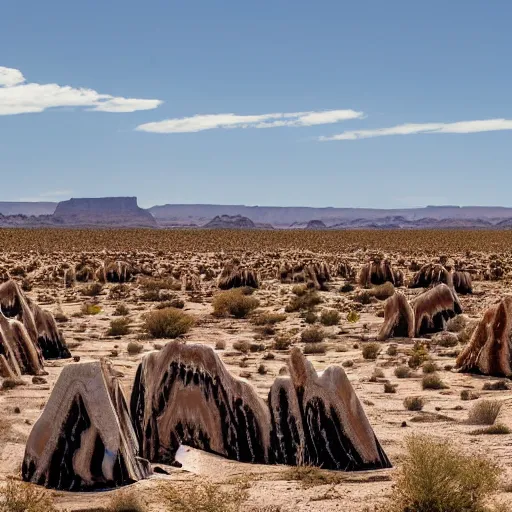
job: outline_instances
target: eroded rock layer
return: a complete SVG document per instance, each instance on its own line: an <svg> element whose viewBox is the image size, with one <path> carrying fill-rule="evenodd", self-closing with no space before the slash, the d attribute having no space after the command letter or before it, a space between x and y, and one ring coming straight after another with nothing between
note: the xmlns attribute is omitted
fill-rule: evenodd
<svg viewBox="0 0 512 512"><path fill-rule="evenodd" d="M376 258L363 266L360 271L358 280L360 285L363 287L369 287L372 285L380 285L390 281L394 286L403 286L403 273L399 270L395 270L388 260Z"/></svg>
<svg viewBox="0 0 512 512"><path fill-rule="evenodd" d="M126 485L147 477L152 473L149 462L139 457L137 439L131 423L128 408L120 386L109 365L103 361L68 366L64 368L53 390L49 400L42 414L35 424L28 439L22 469L22 476L25 481L56 489L73 491L109 488Z"/></svg>
<svg viewBox="0 0 512 512"><path fill-rule="evenodd" d="M6 318L0 311L0 376L4 378L19 379L22 374L39 375L44 374L42 355L35 344L22 323L14 319Z"/></svg>
<svg viewBox="0 0 512 512"><path fill-rule="evenodd" d="M15 281L10 280L0 285L0 310L4 316L19 320L25 327L30 337L36 345L45 359L50 359L69 358L71 355L51 313L44 310L23 294L21 290Z"/></svg>
<svg viewBox="0 0 512 512"><path fill-rule="evenodd" d="M269 405L271 412L271 458L273 462L293 465L302 464L309 464L329 469L349 471L386 468L391 467L391 463L384 452L342 367L329 367L319 377L310 363L298 348L293 348L289 361L290 377L279 377L274 383L269 394Z"/></svg>
<svg viewBox="0 0 512 512"><path fill-rule="evenodd" d="M443 283L436 286L426 291L420 295L414 300L413 305L415 320L415 335L418 336L425 334L438 332L446 330L447 321L457 315L462 313L462 309L455 291Z"/></svg>
<svg viewBox="0 0 512 512"><path fill-rule="evenodd" d="M378 341L384 341L390 338L397 337L414 337L415 327L414 313L405 296L401 292L397 292L386 300L384 307L384 322L377 337Z"/></svg>
<svg viewBox="0 0 512 512"><path fill-rule="evenodd" d="M161 351L147 355L138 368L131 398L131 411L136 433L140 441L142 455L154 462L171 463L181 443L243 462L267 463L268 459L270 416L268 408L250 384L232 376L212 349L202 345L187 345L169 342Z"/></svg>
<svg viewBox="0 0 512 512"><path fill-rule="evenodd" d="M488 309L475 329L469 342L456 360L456 367L463 372L471 372L494 376L512 377L512 363L511 359L512 349L511 345L512 325L512 296L506 296L499 304Z"/></svg>
<svg viewBox="0 0 512 512"><path fill-rule="evenodd" d="M254 270L241 267L237 261L228 263L223 269L219 277L218 284L219 288L223 290L240 287L246 287L259 288L259 281L257 273Z"/></svg>
<svg viewBox="0 0 512 512"><path fill-rule="evenodd" d="M212 349L206 346L169 343L161 351L148 354L138 368L131 399L131 413L143 456L154 462L172 463L180 443L218 454L237 461L262 463L309 464L346 471L390 467L390 463L379 444L358 399L343 370L337 367L328 368L320 377L298 349L292 351L289 363L291 378L277 378L271 389L268 405L260 399L251 385L230 375L222 362Z"/></svg>

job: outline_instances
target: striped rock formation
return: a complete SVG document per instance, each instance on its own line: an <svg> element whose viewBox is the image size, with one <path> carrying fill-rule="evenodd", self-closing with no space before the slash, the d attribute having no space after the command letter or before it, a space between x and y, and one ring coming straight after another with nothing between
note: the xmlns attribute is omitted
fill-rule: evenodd
<svg viewBox="0 0 512 512"><path fill-rule="evenodd" d="M403 274L400 270L396 270L392 267L390 262L387 260L374 259L361 268L358 279L360 286L365 287L369 287L372 285L380 285L390 281L394 286L403 286Z"/></svg>
<svg viewBox="0 0 512 512"><path fill-rule="evenodd" d="M453 282L454 288L457 293L465 295L466 294L473 294L472 281L471 275L469 272L461 271L457 271L453 273Z"/></svg>
<svg viewBox="0 0 512 512"><path fill-rule="evenodd" d="M342 367L329 367L319 377L310 362L309 362L298 348L294 348L291 353L289 363L290 377L278 377L269 392L269 405L271 413L271 457L272 462L293 465L308 464L330 469L349 471L371 469L390 468L391 464L375 435L360 402Z"/></svg>
<svg viewBox="0 0 512 512"><path fill-rule="evenodd" d="M456 368L463 372L480 373L486 375L512 377L511 345L512 325L512 296L506 296L499 304L488 309L475 329L469 342L456 360Z"/></svg>
<svg viewBox="0 0 512 512"><path fill-rule="evenodd" d="M143 456L154 462L172 463L177 450L182 443L238 461L264 463L268 462L268 450L270 434L270 415L267 405L259 398L251 385L231 375L215 352L211 348L201 345L186 345L178 343L168 343L161 351L148 354L139 365L131 397L131 413Z"/></svg>
<svg viewBox="0 0 512 512"><path fill-rule="evenodd" d="M149 462L138 457L138 444L130 419L128 408L120 386L109 365L102 361L64 367L43 412L35 424L28 439L22 469L22 476L25 481L60 490L77 491L111 488L129 484L149 476L151 469Z"/></svg>
<svg viewBox="0 0 512 512"><path fill-rule="evenodd" d="M168 344L159 352L148 354L138 368L131 398L131 414L143 456L154 462L172 463L180 443L221 455L241 462L295 464L308 463L332 469L353 470L391 467L390 463L379 444L358 399L343 370L337 367L329 368L320 377L298 349L293 351L289 361L291 378L277 378L269 393L269 405L259 398L253 387L243 380L233 377L213 350L204 345L186 345L174 342Z"/></svg>
<svg viewBox="0 0 512 512"><path fill-rule="evenodd" d="M436 263L429 263L422 266L415 274L409 284L409 288L428 288L443 283L451 287L453 287L452 275L446 269L443 265Z"/></svg>
<svg viewBox="0 0 512 512"><path fill-rule="evenodd" d="M238 261L234 261L225 265L218 279L218 287L223 290L240 287L246 287L259 288L259 281L257 273L254 270L241 267Z"/></svg>
<svg viewBox="0 0 512 512"><path fill-rule="evenodd" d="M54 359L67 358L72 357L70 353L51 313L44 310L23 294L21 290L15 281L10 280L0 285L0 309L4 316L17 319L24 325L30 337L45 359Z"/></svg>
<svg viewBox="0 0 512 512"><path fill-rule="evenodd" d="M14 319L10 319L6 317L0 312L0 377L13 379L16 380L20 379L22 374L39 375L44 374L42 354L40 352L22 323Z"/></svg>
<svg viewBox="0 0 512 512"><path fill-rule="evenodd" d="M446 324L449 319L463 312L455 291L445 284L440 284L420 294L414 301L412 305L415 319L414 323L415 327L415 335L420 336L425 334L438 332L446 330Z"/></svg>
<svg viewBox="0 0 512 512"><path fill-rule="evenodd" d="M410 338L414 337L415 331L415 324L414 313L405 296L401 292L397 292L386 300L384 307L384 322L377 337L377 341L384 341L390 338L397 337L406 337Z"/></svg>

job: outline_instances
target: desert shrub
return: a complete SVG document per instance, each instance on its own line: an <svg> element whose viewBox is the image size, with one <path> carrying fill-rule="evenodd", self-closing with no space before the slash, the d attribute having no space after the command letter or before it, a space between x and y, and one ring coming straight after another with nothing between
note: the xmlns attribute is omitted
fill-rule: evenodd
<svg viewBox="0 0 512 512"><path fill-rule="evenodd" d="M386 352L387 354L388 355L392 357L396 356L398 352L398 349L396 345L394 344L390 344L392 345L389 345Z"/></svg>
<svg viewBox="0 0 512 512"><path fill-rule="evenodd" d="M143 327L153 338L176 338L188 332L194 324L194 318L178 309L174 308L167 308L165 309L152 311L143 316Z"/></svg>
<svg viewBox="0 0 512 512"><path fill-rule="evenodd" d="M311 327L304 330L301 334L301 341L305 343L318 343L322 342L325 337L325 333L321 328L317 327Z"/></svg>
<svg viewBox="0 0 512 512"><path fill-rule="evenodd" d="M432 361L426 361L422 366L422 370L424 374L434 373L434 372L438 371L438 368L436 364Z"/></svg>
<svg viewBox="0 0 512 512"><path fill-rule="evenodd" d="M353 284L346 282L348 283L343 284L339 291L342 293L348 293L354 291L355 288Z"/></svg>
<svg viewBox="0 0 512 512"><path fill-rule="evenodd" d="M359 313L353 310L354 311L350 311L347 315L347 321L351 323L355 323L359 321L360 317Z"/></svg>
<svg viewBox="0 0 512 512"><path fill-rule="evenodd" d="M309 291L307 286L304 284L300 284L298 285L294 285L291 290L293 294L300 297L306 295L308 292Z"/></svg>
<svg viewBox="0 0 512 512"><path fill-rule="evenodd" d="M15 379L7 377L3 379L1 387L2 390L8 390L16 388L16 387L24 384L25 383L21 380Z"/></svg>
<svg viewBox="0 0 512 512"><path fill-rule="evenodd" d="M471 432L470 431L470 435L506 435L512 433L511 429L505 425L500 423L491 425L485 428L477 429Z"/></svg>
<svg viewBox="0 0 512 512"><path fill-rule="evenodd" d="M371 297L370 293L366 291L362 291L355 296L353 300L358 303L365 305L370 304L371 302Z"/></svg>
<svg viewBox="0 0 512 512"><path fill-rule="evenodd" d="M461 400L466 401L478 399L480 396L479 394L474 392L470 390L462 390L460 394L460 396Z"/></svg>
<svg viewBox="0 0 512 512"><path fill-rule="evenodd" d="M325 354L327 350L327 347L325 343L309 343L305 345L304 350L304 354Z"/></svg>
<svg viewBox="0 0 512 512"><path fill-rule="evenodd" d="M54 314L54 318L56 322L60 323L64 323L69 321L68 317L60 310Z"/></svg>
<svg viewBox="0 0 512 512"><path fill-rule="evenodd" d="M468 423L476 425L492 425L495 421L502 407L502 403L495 400L482 400L482 401L475 403L470 410L468 414Z"/></svg>
<svg viewBox="0 0 512 512"><path fill-rule="evenodd" d="M121 491L112 498L109 503L107 509L108 512L145 512L149 509L142 503L140 499L136 493L132 491Z"/></svg>
<svg viewBox="0 0 512 512"><path fill-rule="evenodd" d="M164 290L181 291L181 282L173 278L156 279L154 278L145 278L140 281L141 288L145 291L157 291Z"/></svg>
<svg viewBox="0 0 512 512"><path fill-rule="evenodd" d="M158 489L158 495L167 512L239 512L244 502L248 497L247 485L242 482L238 483L232 488L228 490L223 490L220 485L202 481L203 482L187 486L180 484L161 484Z"/></svg>
<svg viewBox="0 0 512 512"><path fill-rule="evenodd" d="M250 346L248 342L246 341L237 341L233 343L233 349L243 353L248 353L250 349Z"/></svg>
<svg viewBox="0 0 512 512"><path fill-rule="evenodd" d="M339 323L340 319L340 313L336 310L323 310L320 317L320 322L325 326L331 326L336 325Z"/></svg>
<svg viewBox="0 0 512 512"><path fill-rule="evenodd" d="M127 351L129 355L135 355L140 353L143 349L143 345L140 343L133 341L132 341L128 343L127 347Z"/></svg>
<svg viewBox="0 0 512 512"><path fill-rule="evenodd" d="M491 382L487 382L483 384L482 390L493 391L501 391L510 390L509 385L507 382L503 380L498 380L500 381Z"/></svg>
<svg viewBox="0 0 512 512"><path fill-rule="evenodd" d="M373 342L371 343L367 343L363 346L362 351L362 355L364 359L375 360L378 356L381 350L381 346L379 343Z"/></svg>
<svg viewBox="0 0 512 512"><path fill-rule="evenodd" d="M258 370L257 370L260 375L264 375L267 374L268 371L264 364L260 364L258 367Z"/></svg>
<svg viewBox="0 0 512 512"><path fill-rule="evenodd" d="M249 351L253 353L258 352L262 352L266 350L266 345L262 343L250 343L249 346Z"/></svg>
<svg viewBox="0 0 512 512"><path fill-rule="evenodd" d="M412 368L416 368L420 367L423 363L429 359L430 357L429 353L425 345L420 342L416 342L411 352L410 356L408 360L408 365Z"/></svg>
<svg viewBox="0 0 512 512"><path fill-rule="evenodd" d="M54 506L52 495L47 490L28 483L11 480L7 480L7 483L0 488L0 512L57 512L58 509Z"/></svg>
<svg viewBox="0 0 512 512"><path fill-rule="evenodd" d="M255 309L259 306L259 301L252 297L246 295L239 289L235 288L235 289L224 291L217 294L213 299L213 312L214 316L221 317L230 315L236 318L244 318Z"/></svg>
<svg viewBox="0 0 512 512"><path fill-rule="evenodd" d="M215 349L218 350L225 350L226 346L226 342L223 340L218 340L215 345Z"/></svg>
<svg viewBox="0 0 512 512"><path fill-rule="evenodd" d="M313 311L307 311L305 315L304 314L304 319L307 324L313 324L317 322L318 320L318 318L315 312Z"/></svg>
<svg viewBox="0 0 512 512"><path fill-rule="evenodd" d="M411 375L411 371L409 367L404 365L399 365L401 366L396 367L394 371L394 373L396 377L401 379L405 378L409 378Z"/></svg>
<svg viewBox="0 0 512 512"><path fill-rule="evenodd" d="M430 389L436 390L445 389L448 387L442 380L437 373L431 373L429 374L425 374L422 379L422 386L423 390Z"/></svg>
<svg viewBox="0 0 512 512"><path fill-rule="evenodd" d="M99 283L95 282L97 283L92 283L83 288L81 293L85 296L91 297L95 297L99 295L102 291L103 289L103 285Z"/></svg>
<svg viewBox="0 0 512 512"><path fill-rule="evenodd" d="M278 335L274 338L274 342L273 346L275 350L286 350L290 347L291 343L291 336L288 334L280 334L282 335Z"/></svg>
<svg viewBox="0 0 512 512"><path fill-rule="evenodd" d="M129 310L125 304L121 303L117 305L113 313L114 316L128 316L129 314Z"/></svg>
<svg viewBox="0 0 512 512"><path fill-rule="evenodd" d="M179 309L183 309L185 305L185 303L182 299L176 298L171 298L173 299L163 301L163 302L158 303L155 307L155 309L163 309L171 307L174 308Z"/></svg>
<svg viewBox="0 0 512 512"><path fill-rule="evenodd" d="M396 390L397 386L398 385L387 382L385 382L384 385L384 393L392 393L390 394L396 393Z"/></svg>
<svg viewBox="0 0 512 512"><path fill-rule="evenodd" d="M423 409L424 405L424 400L422 397L416 396L405 397L403 404L405 409L409 410L410 411L420 411Z"/></svg>
<svg viewBox="0 0 512 512"><path fill-rule="evenodd" d="M308 290L305 294L300 295L296 295L290 299L290 303L286 305L285 310L287 312L296 312L301 310L305 310L312 309L317 305L321 303L322 299L316 291L312 290Z"/></svg>
<svg viewBox="0 0 512 512"><path fill-rule="evenodd" d="M129 326L130 322L127 318L121 318L119 319L115 319L110 322L110 326L107 332L107 336L120 336L128 334L131 331Z"/></svg>
<svg viewBox="0 0 512 512"><path fill-rule="evenodd" d="M84 315L95 315L100 313L102 309L100 308L102 307L97 304L87 303L84 303L81 308L81 313Z"/></svg>
<svg viewBox="0 0 512 512"><path fill-rule="evenodd" d="M286 315L281 313L263 313L255 317L252 321L255 325L260 326L268 326L268 325L272 326L282 321L286 320Z"/></svg>
<svg viewBox="0 0 512 512"><path fill-rule="evenodd" d="M413 435L406 439L406 453L398 470L396 482L391 500L387 509L391 512L484 512L490 497L499 490L500 478L500 468L489 460L474 453L466 454L456 449L450 441L438 441L430 437Z"/></svg>
<svg viewBox="0 0 512 512"><path fill-rule="evenodd" d="M118 300L127 298L129 296L130 288L125 284L117 284L113 286L112 287L109 292L109 299L114 300Z"/></svg>
<svg viewBox="0 0 512 512"><path fill-rule="evenodd" d="M345 367L353 367L354 365L354 361L352 360L346 360L342 362L342 366Z"/></svg>

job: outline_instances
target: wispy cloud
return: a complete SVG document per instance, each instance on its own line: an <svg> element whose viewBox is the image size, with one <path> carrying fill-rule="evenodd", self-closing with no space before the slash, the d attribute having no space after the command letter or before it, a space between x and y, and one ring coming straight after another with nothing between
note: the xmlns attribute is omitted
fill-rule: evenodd
<svg viewBox="0 0 512 512"><path fill-rule="evenodd" d="M163 101L159 100L116 97L106 94L102 94L92 89L58 85L53 83L49 84L27 83L21 71L13 68L0 67L0 115L10 115L28 113L38 113L50 108L67 107L81 107L96 111L111 112L133 112L141 110L149 110L157 108Z"/></svg>
<svg viewBox="0 0 512 512"><path fill-rule="evenodd" d="M22 197L17 200L25 202L38 202L55 201L62 200L70 198L73 193L73 190L67 189L60 189L58 190L52 190L43 192L36 196Z"/></svg>
<svg viewBox="0 0 512 512"><path fill-rule="evenodd" d="M274 113L255 115L238 115L231 113L207 115L195 115L191 117L170 119L139 125L136 129L140 131L156 133L188 133L214 129L254 128L301 127L337 123L343 121L362 118L365 114L352 110L331 110L327 111L317 111L286 113Z"/></svg>
<svg viewBox="0 0 512 512"><path fill-rule="evenodd" d="M320 141L353 140L376 137L396 135L409 135L425 133L456 133L461 134L493 131L512 130L512 120L502 119L491 119L485 120L464 121L448 123L401 124L393 127L367 130L346 131L338 135L318 137Z"/></svg>

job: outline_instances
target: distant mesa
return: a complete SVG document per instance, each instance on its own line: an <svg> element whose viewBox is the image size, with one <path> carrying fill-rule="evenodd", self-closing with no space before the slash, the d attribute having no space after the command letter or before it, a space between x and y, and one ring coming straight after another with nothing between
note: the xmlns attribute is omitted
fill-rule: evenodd
<svg viewBox="0 0 512 512"><path fill-rule="evenodd" d="M103 226L108 227L112 226L131 227L158 227L156 222L152 215L147 211L137 206L137 197L108 197L104 198L73 198L67 201L60 202L57 206L53 217L54 222L69 226Z"/></svg>
<svg viewBox="0 0 512 512"><path fill-rule="evenodd" d="M229 216L231 215L220 215L215 217L209 222L202 227L209 229L256 229L257 227L254 222L250 219L246 217L239 215Z"/></svg>
<svg viewBox="0 0 512 512"><path fill-rule="evenodd" d="M314 219L308 222L306 226L306 229L316 230L317 229L327 229L327 227L323 221Z"/></svg>

